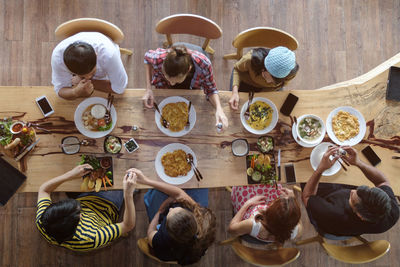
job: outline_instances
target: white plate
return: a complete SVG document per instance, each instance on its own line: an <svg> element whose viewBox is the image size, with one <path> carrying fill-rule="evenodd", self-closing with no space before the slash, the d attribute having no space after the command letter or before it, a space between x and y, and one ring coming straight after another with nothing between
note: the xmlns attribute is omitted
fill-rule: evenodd
<svg viewBox="0 0 400 267"><path fill-rule="evenodd" d="M308 148L316 146L316 144L309 144L297 139L297 134L295 122L292 126L292 135L295 141L300 145L304 147L307 147Z"/></svg>
<svg viewBox="0 0 400 267"><path fill-rule="evenodd" d="M328 149L329 145L333 145L332 143L328 142L323 142L314 148L311 153L310 158L310 162L313 169L316 170L324 154ZM340 162L336 161L332 167L326 170L321 174L324 176L330 176L336 174L341 168Z"/></svg>
<svg viewBox="0 0 400 267"><path fill-rule="evenodd" d="M188 181L193 177L194 173L193 168L184 176L172 177L165 174L163 164L162 166L161 160L162 156L166 153L168 152L172 152L179 149L183 150L186 153L191 153L193 156L193 161L196 167L197 165L197 159L194 153L188 146L178 143L173 143L163 147L158 153L155 160L155 165L156 171L159 177L164 181L170 184L172 184L177 185L182 184Z"/></svg>
<svg viewBox="0 0 400 267"><path fill-rule="evenodd" d="M160 115L156 110L155 114L155 121L160 131L169 136L174 137L178 137L183 136L190 132L193 128L195 124L196 120L196 111L192 102L191 108L189 112L189 118L190 126L188 130L184 128L182 131L178 132L174 132L162 126L161 122L160 121L161 116ZM186 99L182 97L177 96L174 96L166 98L160 102L159 107L161 113L163 111L162 110L165 105L170 103L185 102L189 105L189 100Z"/></svg>
<svg viewBox="0 0 400 267"><path fill-rule="evenodd" d="M112 132L116 124L117 120L117 114L115 109L113 105L111 107L111 111L112 125L110 129L106 131L91 131L85 128L83 124L82 117L82 115L86 108L91 105L96 104L101 104L105 106L107 105L107 99L99 97L91 97L82 101L75 110L74 119L75 124L80 133L90 138L100 138L105 136Z"/></svg>
<svg viewBox="0 0 400 267"><path fill-rule="evenodd" d="M274 129L278 121L278 111L274 103L268 99L261 97L254 97L252 103L254 103L257 101L261 101L267 103L273 110L272 118L271 122L269 126L262 130L257 130L252 128L247 122L244 117L244 114L246 110L248 105L248 101L245 102L242 107L240 115L241 122L245 129L251 133L258 135L262 135L267 133Z"/></svg>
<svg viewBox="0 0 400 267"><path fill-rule="evenodd" d="M326 123L326 127L328 135L332 141L338 145L345 146L343 145L353 146L359 143L364 138L366 131L366 123L364 118L362 114L357 110L351 107L347 106L342 106L344 107L339 107L333 110L328 116ZM340 110L348 112L353 115L356 116L359 122L359 131L358 135L350 139L343 141L338 140L333 131L332 126L332 119Z"/></svg>

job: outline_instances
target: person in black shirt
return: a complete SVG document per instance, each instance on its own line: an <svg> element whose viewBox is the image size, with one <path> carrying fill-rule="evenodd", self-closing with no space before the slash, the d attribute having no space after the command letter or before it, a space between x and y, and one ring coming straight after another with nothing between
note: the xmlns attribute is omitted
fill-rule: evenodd
<svg viewBox="0 0 400 267"><path fill-rule="evenodd" d="M306 208L311 222L319 233L323 235L326 233L338 236L355 236L368 233L381 233L390 229L397 221L399 217L399 209L395 197L388 180L383 173L376 168L361 161L358 157L357 151L353 147L346 146L342 148L347 152L344 156L339 156L339 147L331 147L324 155L317 169L310 178L303 189L302 199ZM323 172L330 167L341 157L352 165L357 166L363 173L375 186L371 188L367 186L354 187L350 186L334 184L320 184L319 181Z"/></svg>

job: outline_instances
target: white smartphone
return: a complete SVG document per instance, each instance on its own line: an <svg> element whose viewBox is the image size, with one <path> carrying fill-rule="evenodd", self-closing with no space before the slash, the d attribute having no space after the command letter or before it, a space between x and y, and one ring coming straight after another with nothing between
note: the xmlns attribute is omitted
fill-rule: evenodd
<svg viewBox="0 0 400 267"><path fill-rule="evenodd" d="M46 117L47 117L54 113L54 110L45 95L36 98L36 102L41 111L45 118Z"/></svg>

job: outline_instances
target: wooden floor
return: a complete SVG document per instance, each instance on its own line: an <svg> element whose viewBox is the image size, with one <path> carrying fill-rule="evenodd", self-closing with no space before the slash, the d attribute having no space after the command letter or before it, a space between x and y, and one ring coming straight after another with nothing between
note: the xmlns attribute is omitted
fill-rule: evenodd
<svg viewBox="0 0 400 267"><path fill-rule="evenodd" d="M159 47L165 39L154 31L157 21L166 16L177 13L191 13L206 16L220 25L223 30L223 37L210 43L216 51L213 60L214 72L218 87L222 90L228 89L230 72L234 62L222 60L223 54L233 52L231 42L236 34L250 27L269 26L284 30L294 35L300 43L296 54L300 68L299 74L285 89L312 89L353 78L364 73L400 51L400 1L396 0L324 0L279 0L233 0L188 0L87 0L83 1L73 0L0 0L0 85L50 85L51 77L50 59L52 50L57 43L53 33L56 26L67 20L80 17L96 17L115 23L124 31L126 37L121 46L135 50L131 58L123 57L129 78L129 88L141 88L145 86L143 62L144 52L149 49ZM4 207L0 208L0 266L159 266L141 254L136 245L137 239L145 235L148 224L143 204L143 191L135 197L137 209L137 227L128 237L122 238L109 247L95 252L82 255L49 245L40 236L34 225L36 193L18 194ZM229 195L224 189L213 189L210 193L210 206L215 211L218 221L217 241L228 237L225 230L232 216ZM291 266L347 266L327 256L317 243L300 247L301 255ZM235 255L230 248L213 245L197 266L250 266ZM368 240L386 239L392 244L389 254L367 266L397 266L400 261L400 223L385 234L365 236ZM314 232L304 212L302 218L305 228L304 237L314 236ZM187 38L188 41L200 43L197 38ZM55 199L62 198L64 194L56 194Z"/></svg>

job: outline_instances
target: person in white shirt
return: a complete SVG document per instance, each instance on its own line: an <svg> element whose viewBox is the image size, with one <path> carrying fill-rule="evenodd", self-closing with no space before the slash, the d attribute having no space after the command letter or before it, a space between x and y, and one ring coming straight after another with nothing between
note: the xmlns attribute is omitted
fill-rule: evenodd
<svg viewBox="0 0 400 267"><path fill-rule="evenodd" d="M128 80L127 74L121 60L120 55L119 46L103 34L96 32L80 32L60 42L53 51L51 60L52 70L52 83L57 94L64 99L72 100L77 98L90 96L96 90L111 93L122 94L127 86Z"/></svg>

